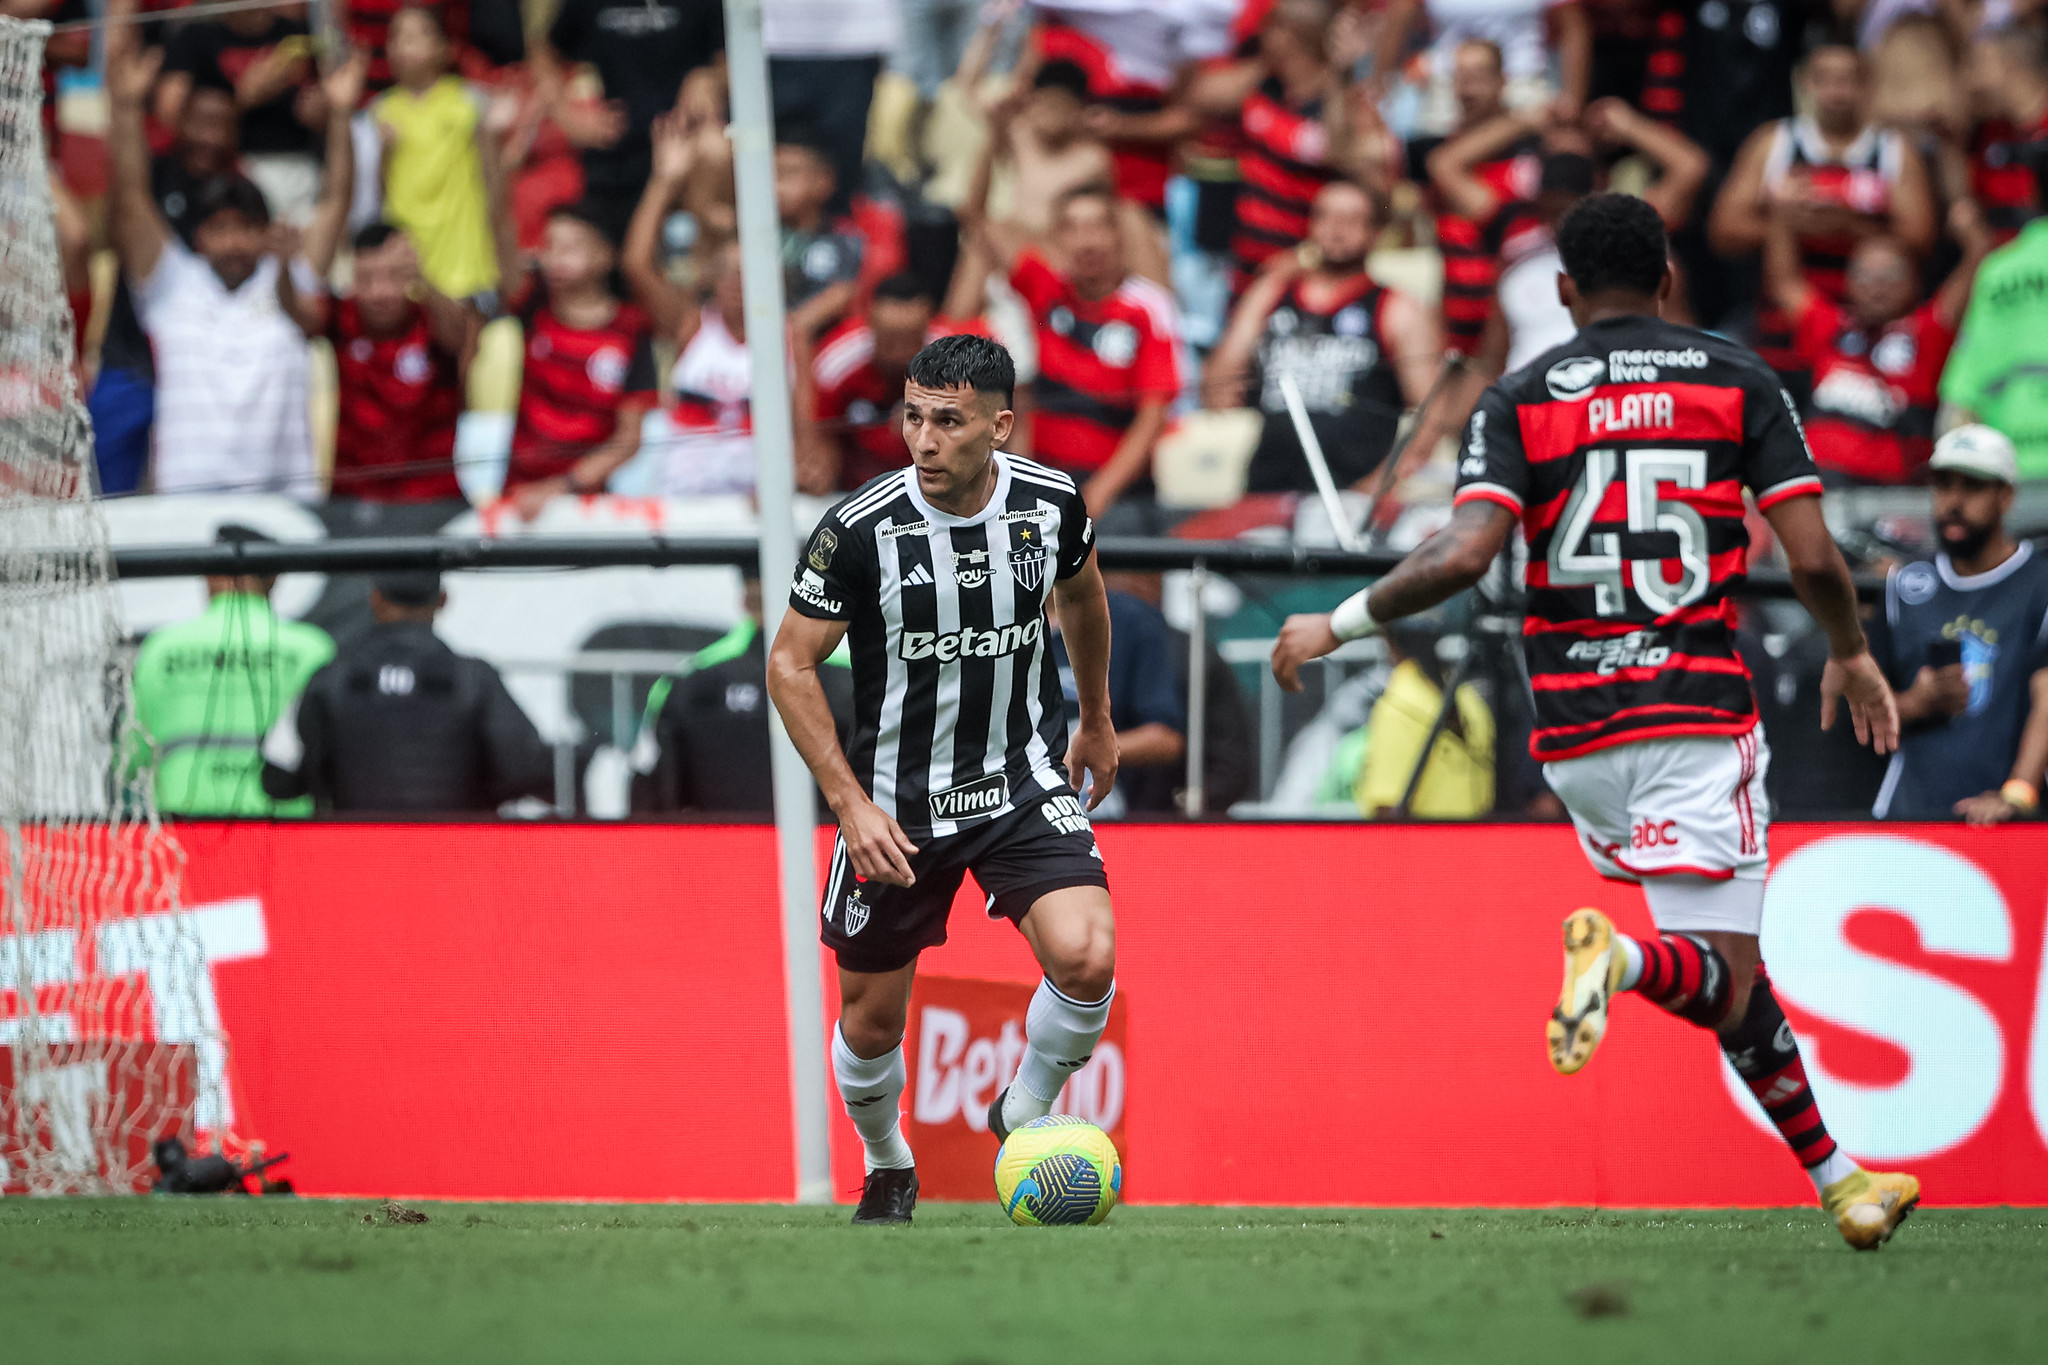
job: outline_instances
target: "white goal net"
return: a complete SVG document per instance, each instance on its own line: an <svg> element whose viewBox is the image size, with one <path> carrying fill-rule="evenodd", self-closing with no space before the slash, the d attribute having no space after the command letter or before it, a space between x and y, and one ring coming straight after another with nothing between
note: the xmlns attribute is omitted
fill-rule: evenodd
<svg viewBox="0 0 2048 1365"><path fill-rule="evenodd" d="M127 760L128 674L104 520L94 501L91 433L78 391L72 318L63 287L41 120L44 25L0 18L0 846L0 1193L123 1193L148 1187L152 1140L177 1135L196 1153L226 1141L226 1051L195 921L179 907L181 853L150 804L147 777Z"/></svg>

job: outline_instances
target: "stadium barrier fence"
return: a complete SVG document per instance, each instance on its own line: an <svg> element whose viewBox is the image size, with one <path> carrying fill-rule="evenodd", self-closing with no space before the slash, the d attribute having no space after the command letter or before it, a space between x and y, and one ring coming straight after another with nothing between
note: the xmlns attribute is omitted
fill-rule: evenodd
<svg viewBox="0 0 2048 1365"><path fill-rule="evenodd" d="M213 999L235 1043L235 1106L250 1132L291 1153L305 1193L481 1199L785 1200L792 1186L787 1031L772 830L754 825L443 825L180 823L190 897L207 943ZM1224 1204L1759 1206L1810 1204L1811 1189L1704 1036L1629 997L1619 1002L1613 1031L1592 1068L1567 1080L1549 1071L1540 1032L1555 990L1557 922L1576 905L1602 905L1629 931L1648 931L1639 893L1597 880L1564 826L1105 825L1099 831L1119 914L1119 982L1128 1009L1123 1100L1129 1197L1142 1202ZM1833 1132L1861 1159L1919 1173L1934 1204L2048 1203L2047 828L2001 827L1797 825L1776 827L1764 944ZM923 969L935 976L1030 982L1030 955L1009 925L988 921L970 888ZM923 1052L904 1105L938 1097L927 1120L963 1123L991 1093L990 1038ZM835 1115L834 1189L859 1188L858 1144Z"/></svg>

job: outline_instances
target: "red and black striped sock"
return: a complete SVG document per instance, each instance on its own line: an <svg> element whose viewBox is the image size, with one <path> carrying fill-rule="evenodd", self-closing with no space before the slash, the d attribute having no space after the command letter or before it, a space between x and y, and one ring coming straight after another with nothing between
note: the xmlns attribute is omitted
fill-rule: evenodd
<svg viewBox="0 0 2048 1365"><path fill-rule="evenodd" d="M1643 957L1642 971L1630 988L1661 1009L1702 1027L1713 1029L1723 1020L1729 1000L1730 972L1719 952L1704 940L1687 934L1668 934L1655 939L1635 939Z"/></svg>
<svg viewBox="0 0 2048 1365"><path fill-rule="evenodd" d="M1759 966L1743 1023L1720 1040L1724 1052L1804 1168L1816 1168L1835 1154L1838 1146L1827 1131L1808 1081L1793 1030L1775 996L1765 970Z"/></svg>

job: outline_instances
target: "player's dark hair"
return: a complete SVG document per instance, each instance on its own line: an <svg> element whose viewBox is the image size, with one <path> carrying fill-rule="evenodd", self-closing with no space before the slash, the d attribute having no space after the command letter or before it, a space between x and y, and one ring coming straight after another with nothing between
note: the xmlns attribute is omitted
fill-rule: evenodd
<svg viewBox="0 0 2048 1365"><path fill-rule="evenodd" d="M874 296L875 301L906 302L931 302L931 292L917 275L908 271L902 271L885 278L875 287Z"/></svg>
<svg viewBox="0 0 2048 1365"><path fill-rule="evenodd" d="M1589 195L1570 208L1554 231L1561 262L1582 296L1618 291L1650 296L1657 294L1668 268L1664 226L1654 207L1634 196L1608 192Z"/></svg>
<svg viewBox="0 0 2048 1365"><path fill-rule="evenodd" d="M363 226L351 238L352 250L357 253L373 252L382 248L400 233L401 229L389 222L377 221Z"/></svg>
<svg viewBox="0 0 2048 1365"><path fill-rule="evenodd" d="M208 180L199 190L191 220L194 229L221 213L232 212L239 214L255 226L267 226L271 220L269 207L261 189L243 175L230 173Z"/></svg>
<svg viewBox="0 0 2048 1365"><path fill-rule="evenodd" d="M1007 408L1013 404L1016 381L1015 362L1005 347L986 337L969 334L943 336L928 343L912 357L906 371L909 381L922 387L941 389L967 386L980 394L1000 396L1000 407Z"/></svg>
<svg viewBox="0 0 2048 1365"><path fill-rule="evenodd" d="M1089 78L1084 68L1072 60L1057 57L1042 64L1033 79L1032 86L1034 90L1054 89L1065 90L1084 102L1090 98Z"/></svg>

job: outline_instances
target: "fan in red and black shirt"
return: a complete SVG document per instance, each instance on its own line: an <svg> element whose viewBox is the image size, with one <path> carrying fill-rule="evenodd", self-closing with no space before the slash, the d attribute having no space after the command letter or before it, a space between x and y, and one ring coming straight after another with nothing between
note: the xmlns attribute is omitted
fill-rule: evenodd
<svg viewBox="0 0 2048 1365"><path fill-rule="evenodd" d="M812 367L812 405L808 422L799 422L799 445L804 457L803 484L851 491L882 473L910 463L901 427L900 408L908 362L928 341L960 332L984 333L981 323L936 315L929 293L915 276L905 273L882 280L865 315L851 318L832 331L817 348Z"/></svg>
<svg viewBox="0 0 2048 1365"><path fill-rule="evenodd" d="M462 498L453 463L457 423L465 405L464 375L480 320L471 309L432 290L421 280L415 248L402 232L386 224L373 224L355 234L352 294L334 303L325 332L334 350L337 368L338 405L332 496L378 502L424 502Z"/></svg>
<svg viewBox="0 0 2048 1365"><path fill-rule="evenodd" d="M2003 245L2040 212L2036 196L2035 165L2048 157L2048 53L2039 24L2014 24L1977 38L1969 55L1969 91L1973 112L1979 120L1973 130L1970 148L1970 195L1981 207L1996 244Z"/></svg>
<svg viewBox="0 0 2048 1365"><path fill-rule="evenodd" d="M1505 88L1499 47L1486 39L1460 43L1454 57L1453 84L1461 110L1459 133L1429 151L1425 159L1428 180L1440 205L1435 228L1444 265L1443 310L1447 346L1463 355L1475 355L1481 344L1504 256L1516 239L1541 230L1531 205L1539 186L1543 148L1534 123L1506 110L1501 98Z"/></svg>
<svg viewBox="0 0 2048 1365"><path fill-rule="evenodd" d="M1172 296L1157 284L1129 273L1117 199L1107 190L1085 188L1068 193L1054 209L1050 260L1013 224L988 222L984 206L971 194L958 211L970 243L1003 270L1032 313L1039 356L1031 439L1033 455L1080 481L1091 513L1097 515L1149 474L1153 450L1166 425L1169 405L1180 389L1177 316Z"/></svg>
<svg viewBox="0 0 2048 1365"><path fill-rule="evenodd" d="M527 276L524 299L515 302L526 333L523 375L505 490L523 517L533 518L550 498L563 493L595 494L640 448L642 419L659 402L650 322L638 306L618 300L607 285L618 255L595 213L577 206L556 211L549 219L536 275Z"/></svg>
<svg viewBox="0 0 2048 1365"><path fill-rule="evenodd" d="M1344 98L1344 78L1333 69L1329 49L1330 9L1322 0L1283 0L1271 9L1258 31L1258 61L1247 64L1240 79L1255 79L1258 83L1241 96L1239 175L1232 251L1237 265L1236 291L1248 289L1258 268L1274 255L1291 249L1308 235L1312 207L1318 191L1345 169L1357 176L1362 170L1347 119L1327 117L1329 102Z"/></svg>
<svg viewBox="0 0 2048 1365"><path fill-rule="evenodd" d="M1843 298L1848 257L1860 239L1885 231L1923 257L1935 244L1938 224L1927 168L1918 151L1901 132L1879 126L1870 116L1870 78L1865 59L1854 47L1831 45L1818 48L1806 59L1801 78L1812 112L1758 127L1745 142L1713 206L1708 225L1710 243L1723 256L1745 256L1763 247L1774 205L1793 212L1801 270L1810 285L1837 303ZM1777 309L1764 309L1758 319L1756 349L1794 389L1804 388L1807 373L1791 346L1791 323Z"/></svg>
<svg viewBox="0 0 2048 1365"><path fill-rule="evenodd" d="M1867 237L1851 254L1839 303L1811 285L1802 273L1790 213L1774 211L1765 248L1766 289L1774 302L1792 320L1793 350L1813 376L1812 390L1806 405L1806 434L1818 466L1848 483L1901 484L1912 481L1932 453L1941 377L1979 265L1991 246L1991 235L1974 203L1962 199L1951 210L1951 229L1965 256L1931 299L1915 306L1921 294L1917 261L1895 238Z"/></svg>

